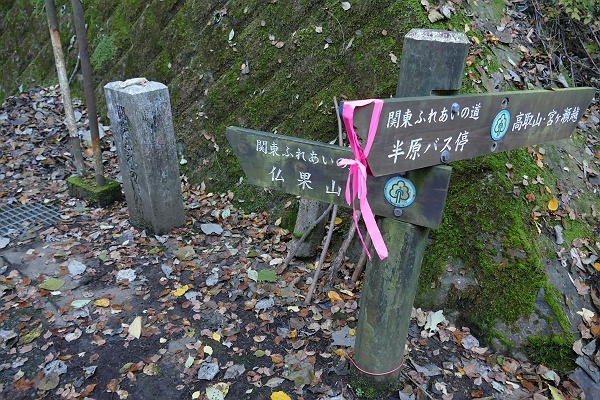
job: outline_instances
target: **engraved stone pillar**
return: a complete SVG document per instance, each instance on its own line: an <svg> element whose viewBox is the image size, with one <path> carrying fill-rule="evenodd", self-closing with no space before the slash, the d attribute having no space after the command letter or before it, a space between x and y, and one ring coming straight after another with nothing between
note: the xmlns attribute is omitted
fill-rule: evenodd
<svg viewBox="0 0 600 400"><path fill-rule="evenodd" d="M172 116L167 86L157 82L148 82L140 78L128 81L107 83L104 87L109 116L117 149L117 153L131 222L136 228L143 229L155 234L165 233L174 227L183 225L185 220Z"/></svg>

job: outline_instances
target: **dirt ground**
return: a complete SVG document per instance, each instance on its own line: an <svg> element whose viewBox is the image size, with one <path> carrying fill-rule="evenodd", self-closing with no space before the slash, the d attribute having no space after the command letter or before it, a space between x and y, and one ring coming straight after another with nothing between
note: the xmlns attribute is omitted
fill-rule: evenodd
<svg viewBox="0 0 600 400"><path fill-rule="evenodd" d="M0 197L3 211L28 205L49 206L59 211L54 222L28 221L9 229L0 240L0 391L2 398L173 399L185 398L220 399L341 399L374 398L389 399L432 398L455 399L486 398L551 398L551 390L560 390L566 398L583 398L577 385L545 367L493 353L465 328L455 327L439 314L439 323L424 329L433 312L414 310L406 350L395 389L373 385L352 375L347 356L352 354L361 286L345 279L332 286L322 277L313 303L305 306L304 299L311 283L313 264L296 260L280 276L274 272L287 255L290 233L269 223L266 213L243 214L231 193L212 194L183 180L187 225L159 237L131 227L124 201L99 209L69 196L64 179L72 167L64 163L65 141L56 117L57 89L39 87L6 102L0 114L3 129ZM115 154L109 134L104 139L107 173L117 175ZM352 263L343 266L342 275L351 276Z"/></svg>

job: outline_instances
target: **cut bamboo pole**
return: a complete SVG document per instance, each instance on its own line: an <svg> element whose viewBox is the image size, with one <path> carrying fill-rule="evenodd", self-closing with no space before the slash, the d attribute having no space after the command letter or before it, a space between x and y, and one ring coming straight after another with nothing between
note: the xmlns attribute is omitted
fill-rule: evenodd
<svg viewBox="0 0 600 400"><path fill-rule="evenodd" d="M60 36L60 32L59 27L54 0L45 0L45 4L48 23L59 83L65 114L65 121L69 133L70 143L76 169L78 175L83 176L85 172L82 150L80 141L76 125L68 81L68 80Z"/></svg>

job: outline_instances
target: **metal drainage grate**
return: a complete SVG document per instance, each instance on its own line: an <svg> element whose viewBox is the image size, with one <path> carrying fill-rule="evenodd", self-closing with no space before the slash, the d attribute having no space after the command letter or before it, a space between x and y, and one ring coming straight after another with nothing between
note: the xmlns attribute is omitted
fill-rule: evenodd
<svg viewBox="0 0 600 400"><path fill-rule="evenodd" d="M51 224L60 219L59 212L48 206L31 204L22 206L0 206L0 236L5 236L11 234L18 234L32 227L37 223Z"/></svg>

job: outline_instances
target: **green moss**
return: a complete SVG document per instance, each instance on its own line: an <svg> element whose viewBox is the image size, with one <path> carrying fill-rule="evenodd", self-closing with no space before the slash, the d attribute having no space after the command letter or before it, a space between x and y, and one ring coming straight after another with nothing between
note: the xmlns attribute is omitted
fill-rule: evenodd
<svg viewBox="0 0 600 400"><path fill-rule="evenodd" d="M30 1L34 8L34 14L39 15L45 15L44 4L44 0L30 0Z"/></svg>
<svg viewBox="0 0 600 400"><path fill-rule="evenodd" d="M115 201L120 200L122 196L120 183L111 179L105 179L106 181L104 186L96 186L94 178L91 174L83 177L79 176L74 176L67 178L67 182L69 189L69 193L71 196L86 200L93 204L96 204L102 207L111 204Z"/></svg>
<svg viewBox="0 0 600 400"><path fill-rule="evenodd" d="M565 242L569 244L573 242L574 239L581 238L593 238L594 236L593 225L591 225L584 220L580 218L572 220L565 218L566 223L567 227L563 231Z"/></svg>
<svg viewBox="0 0 600 400"><path fill-rule="evenodd" d="M532 336L528 338L525 350L528 357L531 361L538 364L542 364L550 368L563 372L572 371L575 367L574 358L575 354L572 349L572 341L567 340L561 336L554 335L549 337L543 336Z"/></svg>
<svg viewBox="0 0 600 400"><path fill-rule="evenodd" d="M94 46L94 50L90 57L90 62L94 70L97 71L102 69L106 63L113 62L115 58L117 53L116 40L114 35L109 35L101 34L98 39Z"/></svg>
<svg viewBox="0 0 600 400"><path fill-rule="evenodd" d="M399 379L387 380L377 379L365 375L359 372L354 368L350 368L350 381L356 395L360 398L374 399L375 398L387 398L393 392L397 392L401 385Z"/></svg>
<svg viewBox="0 0 600 400"><path fill-rule="evenodd" d="M430 296L432 285L436 287L436 275L443 271L449 258L461 260L472 276L476 277L479 285L463 291L450 289L450 307L460 310L462 319L473 322L486 334L491 335L494 324L499 319L507 323L515 322L520 316L531 312L539 289L545 285L547 280L541 261L541 255L534 230L529 220L530 212L525 201L512 193L512 181L505 176L507 159L505 154L498 154L455 163L442 227L431 233L433 244L428 247L423 266L417 303Z"/></svg>
<svg viewBox="0 0 600 400"><path fill-rule="evenodd" d="M564 339L572 344L574 341L574 335L571 330L571 326L564 310L565 305L562 300L563 296L555 287L548 283L544 286L544 299L554 314L561 328L562 332L555 334L562 336ZM552 327L552 323L548 323L548 326Z"/></svg>
<svg viewBox="0 0 600 400"><path fill-rule="evenodd" d="M487 338L488 340L495 339L499 340L506 348L506 349L510 349L514 346L512 342L505 337L502 333L494 330L491 330L487 332Z"/></svg>
<svg viewBox="0 0 600 400"><path fill-rule="evenodd" d="M297 217L298 211L298 205L297 201L294 201L294 204L291 206L283 213L281 227L291 232L294 229ZM296 236L296 233L293 234Z"/></svg>
<svg viewBox="0 0 600 400"><path fill-rule="evenodd" d="M233 1L228 7L228 13L214 23L215 11L205 17L203 27L190 32L190 25L200 25L191 18L192 13L185 4L186 13L177 13L170 30L175 42L195 40L203 44L195 55L186 55L185 51L169 57L175 70L188 59L187 66L194 65L195 72L188 70L176 77L172 97L177 105L188 108L182 113L184 122L178 128L178 135L186 144L185 152L199 156L199 163L188 167L214 191L231 179L237 180L242 173L232 153L217 152L197 132L207 132L214 136L220 149L229 147L223 135L226 126L234 125L323 141L330 141L337 137L337 120L333 111L333 98L388 97L395 92L398 65L391 61L389 53L401 56L401 35L414 27L431 27L419 2L371 1L354 5L350 11L342 11L339 1L327 1L327 10L311 1L296 1L293 6L278 2L259 7ZM194 93L187 92L187 85L200 86L206 95L196 103ZM271 43L270 35L285 45L280 48ZM250 74L241 74L241 65L248 63ZM234 40L227 42L230 30L234 30ZM372 9L377 9L381 14L373 19ZM191 101L180 103L176 99L190 97ZM316 25L322 28L322 34L315 31ZM444 23L434 27L445 28ZM188 80L195 78L200 84Z"/></svg>

